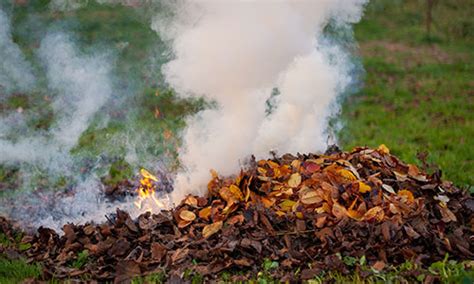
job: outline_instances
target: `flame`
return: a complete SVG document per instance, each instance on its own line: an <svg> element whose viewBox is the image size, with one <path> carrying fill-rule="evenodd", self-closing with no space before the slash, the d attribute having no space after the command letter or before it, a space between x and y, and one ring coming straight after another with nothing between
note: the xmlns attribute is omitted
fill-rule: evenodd
<svg viewBox="0 0 474 284"><path fill-rule="evenodd" d="M138 194L138 198L134 203L140 211L149 212L158 211L166 207L164 203L157 199L156 194L156 187L155 182L159 182L159 179L148 171L144 169L140 169L140 173L142 177L140 181L140 185L137 190Z"/></svg>

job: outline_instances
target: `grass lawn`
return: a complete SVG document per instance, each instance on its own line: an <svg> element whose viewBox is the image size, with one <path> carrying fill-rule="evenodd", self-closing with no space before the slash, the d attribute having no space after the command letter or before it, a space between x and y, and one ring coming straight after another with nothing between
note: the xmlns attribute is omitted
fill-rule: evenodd
<svg viewBox="0 0 474 284"><path fill-rule="evenodd" d="M363 88L357 93L344 99L341 117L344 126L339 133L340 144L346 149L361 145L376 146L385 143L395 155L410 163L417 162L417 154L427 153L427 161L439 166L447 179L460 186L472 187L474 183L474 148L470 139L474 138L474 19L470 12L473 8L469 0L439 1L433 12L433 22L431 34L427 36L425 25L425 1L373 0L369 5L363 20L355 28L355 36L360 46L360 53L366 72ZM63 21L85 43L119 45L127 41L128 46L122 53L118 64L121 74L134 74L138 86L136 96L123 98L122 103L131 105L133 110L143 110L118 113L112 108L108 109L111 118L105 126L98 127L99 122L93 124L81 138L73 153L82 157L107 156L111 162L104 175L114 173L112 181L132 176L135 170L123 165L125 144L118 144L112 149L105 143L115 137L115 141L131 133L138 139L153 141L141 145L143 155L166 155L173 159L178 141L175 134L184 126L182 114L194 113L202 102L179 101L153 78L157 74L141 66L148 66L147 59L153 49L162 44L159 39L141 19L142 15L129 8L95 5L73 12L52 12L47 9L47 1L38 1L29 8L16 7L13 14L14 38L28 56L32 56L38 38L30 38L27 24L31 15L40 23L45 25L59 19ZM44 110L44 103L40 100L45 94L40 90L33 96L17 96L1 103L0 114L21 107L26 111L41 113L41 120L35 124L38 129L47 129L51 122L51 114ZM26 278L37 277L40 273L37 265L27 264L20 260L10 261L0 254L0 283L15 283ZM458 263L445 262L436 264L426 274L441 276L443 280L460 281L473 274L472 267L467 271ZM18 168L0 166L0 197L17 186ZM398 267L369 281L376 282L396 281L405 267ZM348 277L326 274L315 282L330 276L341 282L361 282L357 275ZM146 278L135 279L135 284L161 279L162 275L153 275ZM262 267L262 281L267 281L268 268ZM0 243L5 246L13 244L0 236ZM118 174L114 165L124 169ZM155 95L157 89L161 89L160 96ZM161 114L155 116L157 108Z"/></svg>
<svg viewBox="0 0 474 284"><path fill-rule="evenodd" d="M427 37L424 22L424 1L391 1L375 0L370 3L365 16L355 29L355 36L360 45L360 51L366 72L365 85L361 91L345 100L342 113L344 127L340 133L340 143L347 149L359 145L375 146L384 143L398 156L404 160L412 163L417 161L417 153L427 152L428 162L438 165L448 179L460 186L472 186L474 182L474 148L470 140L474 135L474 49L474 20L466 12L469 1L456 1L458 6L440 0L433 13L434 22L431 36Z"/></svg>

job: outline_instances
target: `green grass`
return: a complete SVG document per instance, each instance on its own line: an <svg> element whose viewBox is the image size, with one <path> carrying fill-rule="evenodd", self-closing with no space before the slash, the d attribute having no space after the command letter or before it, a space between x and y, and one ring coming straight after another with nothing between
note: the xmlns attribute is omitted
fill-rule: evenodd
<svg viewBox="0 0 474 284"><path fill-rule="evenodd" d="M40 278L42 269L40 264L29 264L23 259L16 259L12 260L7 258L4 254L0 253L0 283L18 283L25 279L30 278ZM0 232L0 245L6 248L9 247L15 247L21 251L27 250L30 246L29 244L22 244L21 241L22 235L17 233L14 237L9 237L2 232Z"/></svg>
<svg viewBox="0 0 474 284"><path fill-rule="evenodd" d="M438 165L448 179L460 186L470 186L474 184L474 148L469 139L474 136L473 58L473 37L472 30L464 31L463 26L473 26L474 20L460 7L468 5L467 1L458 1L458 6L440 2L434 11L434 21L432 37L436 37L437 41L426 41L423 1L392 1L374 0L369 6L364 20L356 26L355 35L361 47L362 60L366 71L366 76L363 89L355 95L346 98L343 106L342 117L345 125L339 135L341 144L347 149L364 144L373 147L385 143L394 154L411 163L417 163L417 153L428 152L428 162Z"/></svg>
<svg viewBox="0 0 474 284"><path fill-rule="evenodd" d="M23 280L30 278L39 278L41 275L41 266L38 264L28 264L23 260L7 260L0 256L0 283L19 283Z"/></svg>

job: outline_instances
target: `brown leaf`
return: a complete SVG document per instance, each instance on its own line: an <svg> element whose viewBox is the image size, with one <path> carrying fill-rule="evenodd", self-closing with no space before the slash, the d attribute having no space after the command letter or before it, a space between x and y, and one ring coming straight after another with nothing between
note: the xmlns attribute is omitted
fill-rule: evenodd
<svg viewBox="0 0 474 284"><path fill-rule="evenodd" d="M167 251L166 247L158 243L155 242L151 244L151 251L152 257L154 260L161 261L165 255L166 255Z"/></svg>
<svg viewBox="0 0 474 284"><path fill-rule="evenodd" d="M134 261L127 261L123 260L118 262L115 269L116 271L116 276L114 282L115 283L124 283L129 282L132 278L141 274L141 270L139 264Z"/></svg>
<svg viewBox="0 0 474 284"><path fill-rule="evenodd" d="M172 254L171 259L173 265L177 264L184 260L189 254L189 249L187 248L179 248Z"/></svg>
<svg viewBox="0 0 474 284"><path fill-rule="evenodd" d="M241 246L245 248L251 248L255 249L256 252L260 254L262 251L262 246L260 242L258 241L253 240L246 238L244 238L240 243Z"/></svg>
<svg viewBox="0 0 474 284"><path fill-rule="evenodd" d="M126 254L130 248L130 244L126 239L120 238L122 239L117 240L108 251L108 254L111 256L121 256Z"/></svg>
<svg viewBox="0 0 474 284"><path fill-rule="evenodd" d="M245 257L243 258L233 260L233 263L239 266L244 267L250 267L254 265L254 261L248 258Z"/></svg>
<svg viewBox="0 0 474 284"><path fill-rule="evenodd" d="M439 205L437 206L442 216L442 221L446 223L452 222L452 221L456 222L457 220L456 216L454 214L448 207L444 206L441 206Z"/></svg>

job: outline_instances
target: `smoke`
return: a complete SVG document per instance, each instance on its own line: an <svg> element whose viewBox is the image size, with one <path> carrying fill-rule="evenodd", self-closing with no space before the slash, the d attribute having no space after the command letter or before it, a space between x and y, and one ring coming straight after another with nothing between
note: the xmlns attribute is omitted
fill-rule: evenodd
<svg viewBox="0 0 474 284"><path fill-rule="evenodd" d="M11 132L18 130L13 127L5 127L0 134L0 163L6 164L25 163L35 164L65 172L69 169L67 165L71 162L70 150L76 145L81 135L88 127L96 113L101 109L112 94L111 69L113 65L109 57L103 54L93 54L87 55L79 53L71 38L64 33L50 33L42 41L38 53L38 57L44 63L49 90L56 94L51 105L55 115L56 121L48 132L40 132L28 133L29 136L19 138L16 142L4 138ZM12 126L11 118L7 117L4 124ZM20 116L17 120L26 119Z"/></svg>
<svg viewBox="0 0 474 284"><path fill-rule="evenodd" d="M14 42L12 38L11 31L10 21L6 13L0 9L0 61L1 59L0 68L0 93L8 94L15 91L24 92L31 90L34 86L35 80L30 64L26 61L19 47Z"/></svg>
<svg viewBox="0 0 474 284"><path fill-rule="evenodd" d="M330 20L336 26L345 27L360 20L365 0L322 0L318 1L178 1L173 8L174 19L170 24L156 18L152 27L171 42L175 58L165 65L163 70L166 80L182 97L203 96L216 103L216 108L205 110L188 120L187 128L183 135L183 146L178 156L184 169L177 175L172 199L177 202L188 193L204 193L210 169L216 169L221 175L229 175L237 172L243 160L251 154L261 157L267 156L269 151L292 152L322 151L326 148L328 119L338 111L336 99L351 82L349 56L343 47L328 43L323 32ZM279 92L272 113L266 114L266 104L275 88Z"/></svg>
<svg viewBox="0 0 474 284"><path fill-rule="evenodd" d="M56 198L57 192L52 191L43 193L43 197L50 202L41 202L35 194L15 200L4 210L10 210L9 215L21 220L29 220L37 225L60 226L66 222L92 219L101 220L108 209L114 211L112 205L104 202L100 179L93 173L83 178L77 171L77 166L71 151L77 144L81 136L89 126L95 116L103 107L113 94L112 77L113 59L110 55L103 53L87 53L80 52L72 37L62 32L54 32L46 35L42 40L36 56L44 67L48 90L52 97L51 106L55 119L48 131L32 130L25 125L29 114L25 113L11 113L1 119L0 136L0 164L11 165L21 165L22 174L25 180L32 177L30 172L38 168L47 170L47 174L51 177L66 176L70 183L76 186L74 195ZM19 57L15 58L9 57L12 65ZM32 193L31 189L26 191ZM30 211L24 209L28 207Z"/></svg>

